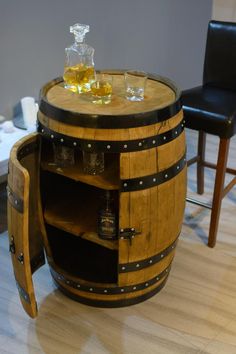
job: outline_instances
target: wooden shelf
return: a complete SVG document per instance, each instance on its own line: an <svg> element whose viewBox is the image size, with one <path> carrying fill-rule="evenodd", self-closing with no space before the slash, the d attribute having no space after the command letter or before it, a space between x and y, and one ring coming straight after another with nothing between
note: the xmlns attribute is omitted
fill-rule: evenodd
<svg viewBox="0 0 236 354"><path fill-rule="evenodd" d="M75 237L71 234L53 227L47 224L46 228L47 230L49 243L53 254L53 259L56 265L57 270L60 274L76 276L77 280L82 282L87 281L95 283L99 286L103 286L103 284L117 284L118 280L118 251L106 248L94 243L89 242L79 237Z"/></svg>
<svg viewBox="0 0 236 354"><path fill-rule="evenodd" d="M74 166L59 167L51 161L41 161L41 168L44 170L61 175L67 177L76 181L80 181L89 185L95 186L102 189L114 190L119 189L120 184L119 177L119 170L117 158L112 160L108 162L105 159L105 168L104 172L98 175L89 175L84 173L83 169L82 162L76 162Z"/></svg>
<svg viewBox="0 0 236 354"><path fill-rule="evenodd" d="M87 240L98 244L102 246L113 250L118 248L118 241L102 240L97 233L97 220L99 207L100 197L99 191L92 187L86 186L75 188L71 188L72 184L69 186L63 186L62 190L55 189L50 191L49 195L46 195L44 215L46 223L57 228Z"/></svg>

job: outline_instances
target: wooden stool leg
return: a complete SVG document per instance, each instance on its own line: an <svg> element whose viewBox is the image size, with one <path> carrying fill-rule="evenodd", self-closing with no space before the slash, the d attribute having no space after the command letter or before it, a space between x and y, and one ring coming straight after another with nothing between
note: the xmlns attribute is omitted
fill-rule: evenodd
<svg viewBox="0 0 236 354"><path fill-rule="evenodd" d="M206 133L202 131L199 131L198 142L198 152L197 171L197 193L199 194L203 194L204 192L204 167L205 155L206 137Z"/></svg>
<svg viewBox="0 0 236 354"><path fill-rule="evenodd" d="M220 139L220 140L217 165L216 170L216 174L214 190L212 206L211 218L210 225L208 241L208 247L214 247L216 242L217 233L219 221L221 206L223 195L225 176L227 164L228 155L230 139Z"/></svg>

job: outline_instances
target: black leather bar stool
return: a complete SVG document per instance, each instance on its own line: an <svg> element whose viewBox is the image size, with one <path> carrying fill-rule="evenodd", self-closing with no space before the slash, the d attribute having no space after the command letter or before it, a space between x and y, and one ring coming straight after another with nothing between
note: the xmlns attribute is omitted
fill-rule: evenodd
<svg viewBox="0 0 236 354"><path fill-rule="evenodd" d="M212 204L210 207L211 211L211 216L208 241L208 247L215 247L222 201L224 197L236 183L236 177L233 177L230 183L225 186L225 174L229 173L235 176L236 170L227 167L227 163L230 140L236 133L236 23L216 21L210 21L208 28L203 77L203 85L187 90L183 92L182 101L186 124L186 127L198 131L198 148L197 155L188 161L188 166L197 162L197 193L204 194L204 167L214 168L216 173ZM208 133L219 137L219 144L218 157L216 165L209 162L205 161L205 155L206 135ZM187 198L188 201L207 207L209 206L193 199Z"/></svg>

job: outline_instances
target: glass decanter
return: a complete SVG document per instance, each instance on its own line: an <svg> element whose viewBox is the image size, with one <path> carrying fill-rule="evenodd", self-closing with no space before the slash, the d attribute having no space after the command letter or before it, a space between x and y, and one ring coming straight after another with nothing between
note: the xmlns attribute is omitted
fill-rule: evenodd
<svg viewBox="0 0 236 354"><path fill-rule="evenodd" d="M70 32L74 34L75 38L75 42L69 47L65 49L66 57L63 77L64 81L64 87L74 92L83 93L90 91L91 84L95 79L95 74L93 57L94 55L94 49L90 46L84 43L84 39L87 32L89 32L89 25L79 24L75 24L72 26L70 26Z"/></svg>

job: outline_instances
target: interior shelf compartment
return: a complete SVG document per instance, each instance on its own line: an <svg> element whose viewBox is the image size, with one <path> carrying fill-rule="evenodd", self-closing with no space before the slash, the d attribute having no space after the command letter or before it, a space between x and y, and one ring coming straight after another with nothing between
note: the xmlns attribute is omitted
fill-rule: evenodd
<svg viewBox="0 0 236 354"><path fill-rule="evenodd" d="M88 241L74 236L68 233L48 225L47 226L47 233L49 242L52 252L54 261L57 266L72 275L83 279L89 281L101 283L117 283L118 279L118 251L108 249Z"/></svg>
<svg viewBox="0 0 236 354"><path fill-rule="evenodd" d="M80 182L76 182L67 178L47 172L43 172L41 182L44 187L40 189L45 191L42 196L44 212L44 218L46 223L60 229L79 237L93 242L110 249L118 249L118 240L104 240L100 238L97 233L98 217L98 212L101 205L101 197L104 192L100 189ZM118 206L118 191L114 191L114 203Z"/></svg>
<svg viewBox="0 0 236 354"><path fill-rule="evenodd" d="M70 166L62 167L56 165L53 158L52 147L47 142L47 153L42 153L43 157L41 163L41 168L47 171L68 177L76 181L80 181L90 185L93 185L99 188L112 190L119 189L120 184L119 175L119 154L104 154L105 164L105 168L103 173L96 175L91 175L85 174L83 170L82 159L82 153L79 149L74 149L75 157L75 164Z"/></svg>

